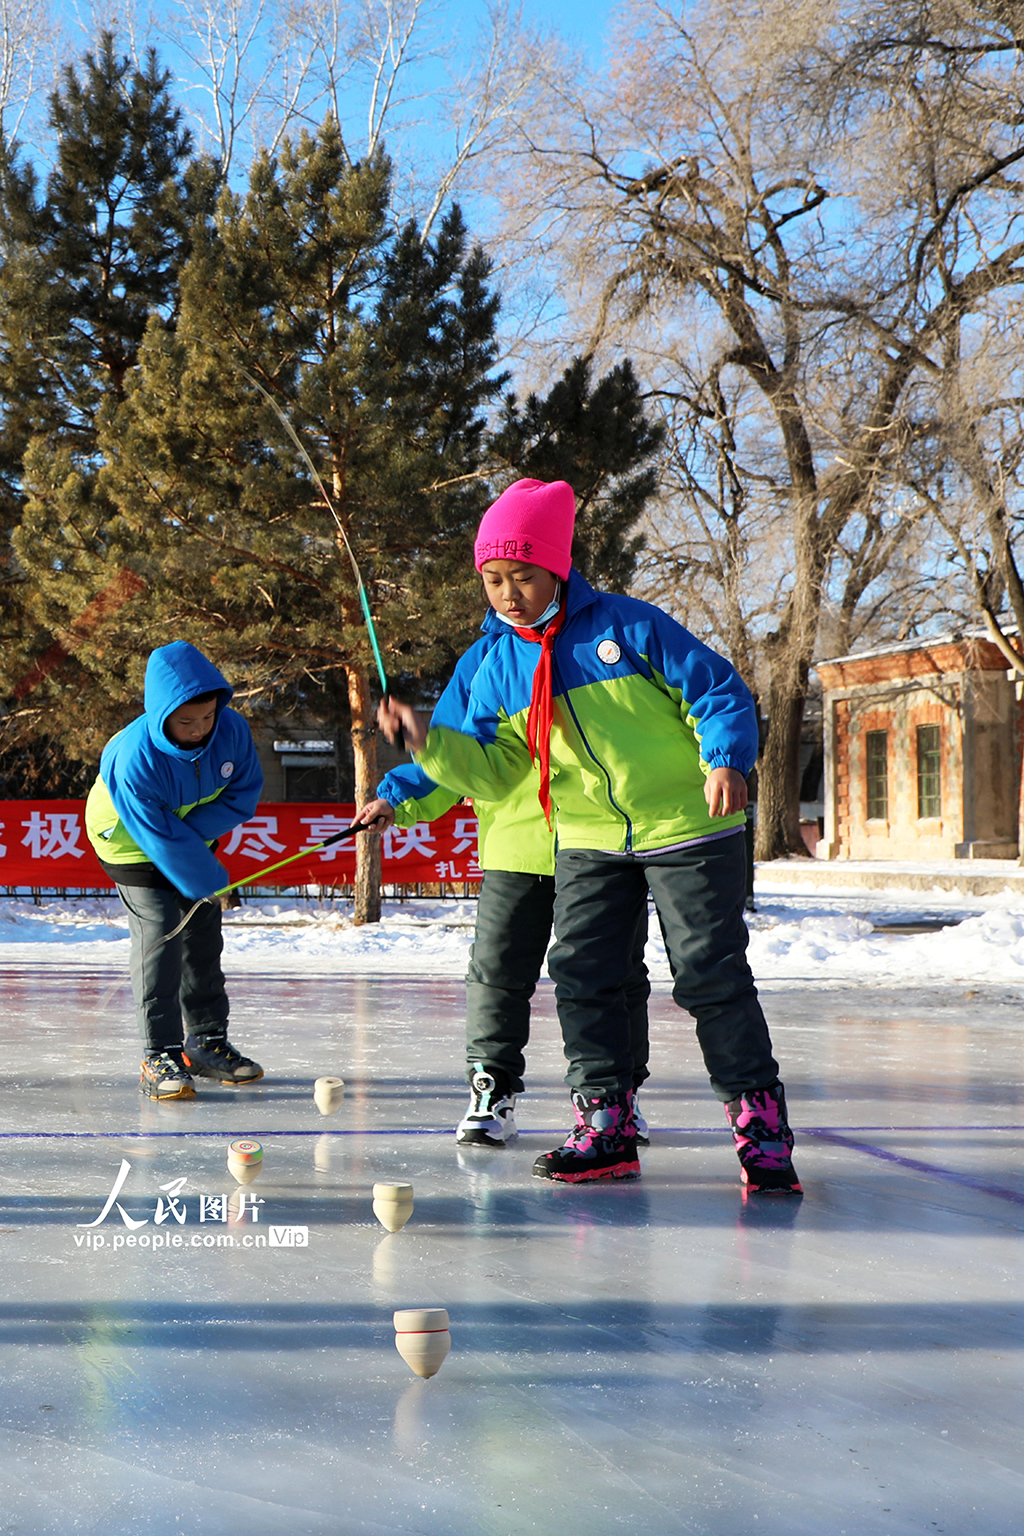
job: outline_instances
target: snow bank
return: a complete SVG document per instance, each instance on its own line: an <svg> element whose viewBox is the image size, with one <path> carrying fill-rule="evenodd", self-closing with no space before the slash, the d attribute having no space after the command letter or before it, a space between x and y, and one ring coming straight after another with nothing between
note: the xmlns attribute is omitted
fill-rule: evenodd
<svg viewBox="0 0 1024 1536"><path fill-rule="evenodd" d="M760 982L788 985L859 982L890 987L951 982L1001 985L1024 982L1024 901L1009 897L941 900L913 892L837 896L811 891L759 899L759 912L750 918L752 967ZM474 901L387 903L381 924L354 927L349 906L318 903L315 899L259 899L225 916L225 954L228 973L420 975L461 976L465 973L475 914ZM127 970L129 945L126 919L115 899L46 899L39 905L11 898L0 900L0 966L52 965ZM652 919L648 958L653 980L668 981L670 976L656 920ZM922 933L888 933L890 923L949 925Z"/></svg>
<svg viewBox="0 0 1024 1536"><path fill-rule="evenodd" d="M857 915L810 915L797 920L753 918L749 956L756 976L766 981L822 980L875 982L889 986L964 981L1003 983L1024 980L1024 908L1017 911L997 910L966 918L953 926L922 934L890 934Z"/></svg>

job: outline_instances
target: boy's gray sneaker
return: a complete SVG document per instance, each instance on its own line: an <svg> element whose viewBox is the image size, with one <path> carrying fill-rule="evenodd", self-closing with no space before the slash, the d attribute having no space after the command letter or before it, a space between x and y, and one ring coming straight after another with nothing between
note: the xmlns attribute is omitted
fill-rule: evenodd
<svg viewBox="0 0 1024 1536"><path fill-rule="evenodd" d="M184 1065L180 1048L173 1048L158 1052L147 1052L141 1063L140 1092L152 1100L163 1101L191 1099L195 1098L195 1090L192 1076Z"/></svg>
<svg viewBox="0 0 1024 1536"><path fill-rule="evenodd" d="M475 1145L502 1147L517 1135L514 1119L515 1096L498 1084L494 1076L481 1068L474 1073L470 1081L471 1097L468 1109L456 1130L456 1142L462 1145Z"/></svg>
<svg viewBox="0 0 1024 1536"><path fill-rule="evenodd" d="M225 1038L209 1037L201 1040L189 1034L182 1049L182 1059L194 1076L214 1079L226 1084L245 1084L254 1082L263 1077L263 1070L256 1062L241 1055Z"/></svg>

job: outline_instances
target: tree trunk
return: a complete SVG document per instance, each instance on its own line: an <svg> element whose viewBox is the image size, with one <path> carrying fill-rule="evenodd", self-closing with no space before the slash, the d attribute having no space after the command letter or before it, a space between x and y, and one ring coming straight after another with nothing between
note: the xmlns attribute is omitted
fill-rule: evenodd
<svg viewBox="0 0 1024 1536"><path fill-rule="evenodd" d="M777 680L773 678L768 691L768 735L758 774L758 798L756 844L756 858L763 861L793 854L807 856L808 850L800 831L799 798L799 765L802 724L807 682L785 675Z"/></svg>
<svg viewBox="0 0 1024 1536"><path fill-rule="evenodd" d="M357 665L350 665L347 670L355 776L355 794L357 807L374 798L378 779L376 744L376 722L371 700L369 682L365 669ZM374 833L365 833L356 836L355 898L353 920L356 925L379 921L381 914L382 849L380 836Z"/></svg>

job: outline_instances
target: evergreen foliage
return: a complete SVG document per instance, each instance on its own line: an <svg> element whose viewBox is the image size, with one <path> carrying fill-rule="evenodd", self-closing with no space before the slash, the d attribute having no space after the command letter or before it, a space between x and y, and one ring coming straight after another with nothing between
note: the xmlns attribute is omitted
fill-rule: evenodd
<svg viewBox="0 0 1024 1536"><path fill-rule="evenodd" d="M180 321L172 328L154 319L124 408L108 416L101 487L118 511L106 533L110 553L147 579L149 596L140 600L154 644L186 635L265 698L300 688L321 717L335 723L354 666L365 673L374 665L351 571L335 522L278 419L246 377L253 377L278 401L313 459L358 558L391 674L397 681L438 671L461 647L470 629L464 602L472 534L489 493L479 475L487 401L504 382L494 374L496 297L487 288L488 265L480 250L470 250L460 213L454 209L425 245L413 225L394 235L388 224L389 165L383 156L352 166L333 119L316 134L256 163L246 197L223 192L213 224L196 232L194 251L182 275Z"/></svg>
<svg viewBox="0 0 1024 1536"><path fill-rule="evenodd" d="M86 54L82 71L67 67L50 103L50 123L56 134L56 159L41 196L35 167L21 160L16 143L0 150L0 513L5 534L0 579L4 603L0 678L9 690L35 671L38 675L32 693L6 720L6 741L47 728L74 752L92 753L119 715L123 687L71 658L94 626L81 627L81 615L112 607L102 594L125 590L117 567L110 564L104 531L110 512L97 490L99 416L104 405L121 401L149 318L154 311L172 317L177 301L177 279L196 205L211 196L212 168L198 170L191 161L191 141L152 51L140 67L117 55L111 34L104 33L95 54ZM84 713L60 724L47 717L69 688L87 705ZM55 641L64 647L64 656L54 657Z"/></svg>
<svg viewBox="0 0 1024 1536"><path fill-rule="evenodd" d="M95 763L69 756L62 743L47 736L36 736L17 747L0 753L0 799L82 799L87 795L95 776Z"/></svg>
<svg viewBox="0 0 1024 1536"><path fill-rule="evenodd" d="M24 794L34 772L43 786L75 783L74 761L95 762L104 740L141 708L145 660L153 646L189 638L230 675L248 712L292 710L330 732L351 729L360 798L375 786L372 651L335 513L357 555L394 691L420 697L439 688L476 631L482 609L471 544L480 515L502 484L525 475L568 479L579 492L576 561L590 577L617 590L628 582L641 541L632 531L655 484L651 464L661 433L645 421L637 383L627 362L592 386L590 364L577 358L545 398L504 399L495 431L487 414L509 380L497 369L497 306L486 255L472 244L457 206L424 239L414 223L396 229L390 201L390 164L382 151L353 164L334 120L254 162L244 195L218 186L216 166L196 159L155 56L133 68L106 35L80 71L68 68L50 106L59 152L44 193L14 144L0 153L0 471L10 527L0 684L9 706L0 741ZM329 507L279 417L255 384L267 392L295 429L329 493Z"/></svg>
<svg viewBox="0 0 1024 1536"><path fill-rule="evenodd" d="M173 314L179 270L199 188L188 189L192 139L168 93L169 72L161 70L151 50L140 68L116 54L112 35L104 32L97 53L85 55L83 74L68 65L50 103L50 123L56 134L56 162L40 199L36 169L19 159L17 145L5 145L0 170L0 235L4 277L0 293L0 387L4 455L17 463L30 436L55 434L84 454L94 452L97 410L107 396L121 398L151 313Z"/></svg>

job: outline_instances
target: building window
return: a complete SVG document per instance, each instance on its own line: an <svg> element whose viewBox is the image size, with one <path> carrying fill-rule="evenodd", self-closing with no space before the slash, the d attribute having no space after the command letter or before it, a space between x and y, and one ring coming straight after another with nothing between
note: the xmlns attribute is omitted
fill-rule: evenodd
<svg viewBox="0 0 1024 1536"><path fill-rule="evenodd" d="M274 741L274 749L280 756L284 785L284 798L286 802L317 803L352 800L354 794L354 778L344 757L344 747L339 754L332 740L315 740L295 741Z"/></svg>
<svg viewBox="0 0 1024 1536"><path fill-rule="evenodd" d="M869 731L866 735L866 763L867 815L868 819L886 820L888 815L888 801L887 750L888 732L884 731Z"/></svg>
<svg viewBox="0 0 1024 1536"><path fill-rule="evenodd" d="M917 727L918 818L939 818L941 814L941 783L940 728L937 724Z"/></svg>

